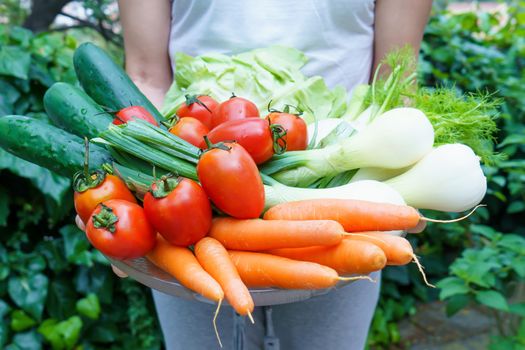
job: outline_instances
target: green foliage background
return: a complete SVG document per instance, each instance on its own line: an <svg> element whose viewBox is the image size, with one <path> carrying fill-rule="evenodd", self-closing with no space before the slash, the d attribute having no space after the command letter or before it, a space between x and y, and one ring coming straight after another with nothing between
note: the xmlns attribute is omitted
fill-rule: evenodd
<svg viewBox="0 0 525 350"><path fill-rule="evenodd" d="M440 298L448 302L448 313L452 314L469 304L484 304L494 311L494 316L514 315L492 344L493 349L517 349L525 345L524 300L516 300L516 287L525 277L525 223L525 70L525 1L511 2L508 25L501 27L499 16L469 13L453 15L443 11L434 14L426 31L419 68L421 83L429 86L454 84L459 91L487 91L502 99L498 150L508 157L494 166L485 168L489 181L488 207L481 210L469 221L448 225L430 225L425 234L410 237L432 282L440 281L441 290L431 290L423 285L415 266L391 267L384 271L382 295L369 338L369 345L374 348L384 348L401 341L397 321L416 312L418 303ZM149 291L133 281L117 279L102 256L90 247L84 235L73 225L72 200L69 180L11 155L0 149L0 349L160 349L161 339ZM46 120L42 104L43 93L55 80L76 83L71 61L74 48L85 38L92 39L94 34L86 35L86 31L51 32L37 35L16 26L0 25L0 115L23 114ZM107 46L117 59L121 59L121 49Z"/></svg>

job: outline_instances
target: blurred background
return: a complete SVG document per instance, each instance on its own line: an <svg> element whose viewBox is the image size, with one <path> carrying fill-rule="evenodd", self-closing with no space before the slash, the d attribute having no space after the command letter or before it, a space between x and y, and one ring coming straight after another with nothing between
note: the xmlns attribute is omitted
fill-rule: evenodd
<svg viewBox="0 0 525 350"><path fill-rule="evenodd" d="M486 91L501 99L499 122L498 149L505 157L485 169L489 182L489 191L485 201L488 206L479 210L471 220L448 225L430 225L423 234L409 237L430 278L440 288L432 289L425 287L415 266L389 267L383 272L382 295L372 325L368 345L370 349L473 349L512 350L525 349L525 0L497 2L462 2L436 1L422 46L419 65L419 79L422 86L453 85L462 92ZM0 150L0 348L8 350L59 349L162 349L163 345L149 290L129 279L120 279L112 273L106 260L90 246L84 235L73 224L72 192L69 180ZM42 103L43 93L56 81L76 82L71 59L74 51L81 42L93 41L107 50L119 63L124 62L116 0L1 0L0 5L0 115L21 114L47 120Z"/></svg>

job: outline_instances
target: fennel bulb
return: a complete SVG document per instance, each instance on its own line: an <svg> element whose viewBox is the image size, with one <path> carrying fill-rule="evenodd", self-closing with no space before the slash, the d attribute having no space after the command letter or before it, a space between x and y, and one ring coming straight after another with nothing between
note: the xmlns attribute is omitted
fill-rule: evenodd
<svg viewBox="0 0 525 350"><path fill-rule="evenodd" d="M340 143L323 148L304 151L287 152L282 155L274 156L273 160L265 164L261 169L265 173L273 177L280 182L290 186L307 187L319 179L326 176L333 176L344 171L366 167L377 167L395 169L406 167L415 163L431 151L434 140L434 134L432 126L422 111L412 108L396 108L377 117L363 130Z"/></svg>
<svg viewBox="0 0 525 350"><path fill-rule="evenodd" d="M406 172L385 182L402 195L407 204L420 209L429 209L452 212L460 212L472 208L482 200L486 192L487 182L480 165L479 157L475 155L471 148L462 144L450 144L437 147Z"/></svg>

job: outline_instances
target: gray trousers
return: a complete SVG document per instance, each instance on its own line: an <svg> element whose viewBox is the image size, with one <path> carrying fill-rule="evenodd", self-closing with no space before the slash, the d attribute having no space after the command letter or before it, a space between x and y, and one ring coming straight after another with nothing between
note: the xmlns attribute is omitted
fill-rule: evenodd
<svg viewBox="0 0 525 350"><path fill-rule="evenodd" d="M313 349L340 350L364 350L369 327L379 296L379 282L374 283L364 280L354 282L342 288L334 290L325 295L315 297L306 301L272 306L272 316L275 335L279 340L281 350L306 350ZM212 316L217 306L214 305L176 298L153 290L153 295L166 345L166 350L196 350L219 349L212 325ZM265 334L265 312L258 306L254 311L255 325L246 320L245 331L245 350L263 349L263 341ZM224 349L234 349L233 340L234 315L230 306L222 307L217 323ZM371 277L379 281L380 277L379 273L374 273Z"/></svg>

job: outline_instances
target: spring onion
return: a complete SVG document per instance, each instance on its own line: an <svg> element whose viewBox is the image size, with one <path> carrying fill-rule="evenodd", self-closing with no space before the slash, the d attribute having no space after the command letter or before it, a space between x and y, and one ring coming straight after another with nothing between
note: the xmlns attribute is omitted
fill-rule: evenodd
<svg viewBox="0 0 525 350"><path fill-rule="evenodd" d="M432 126L424 114L419 110L412 108L396 108L377 117L362 131L338 144L319 149L290 152L275 157L261 168L263 172L270 175L280 182L290 186L307 187L319 179L328 176L334 176L344 171L366 167L378 167L394 169L402 168L414 164L431 150L434 140L434 135Z"/></svg>

